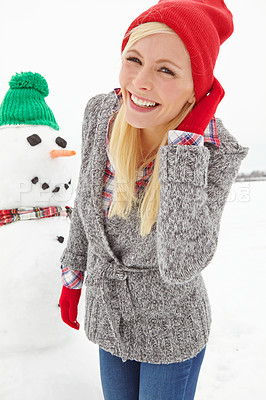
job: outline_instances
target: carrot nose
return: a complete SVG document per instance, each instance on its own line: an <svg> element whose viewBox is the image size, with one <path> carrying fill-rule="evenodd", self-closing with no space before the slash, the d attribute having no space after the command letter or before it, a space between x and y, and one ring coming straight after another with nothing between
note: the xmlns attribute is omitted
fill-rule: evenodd
<svg viewBox="0 0 266 400"><path fill-rule="evenodd" d="M76 154L76 152L72 150L67 150L63 149L61 150L54 150L50 151L50 154L52 158L65 157L72 156Z"/></svg>

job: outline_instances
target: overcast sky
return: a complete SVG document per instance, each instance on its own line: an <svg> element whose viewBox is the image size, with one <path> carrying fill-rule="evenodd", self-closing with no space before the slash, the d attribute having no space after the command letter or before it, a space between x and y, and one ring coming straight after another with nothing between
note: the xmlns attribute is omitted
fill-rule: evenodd
<svg viewBox="0 0 266 400"><path fill-rule="evenodd" d="M119 85L118 78L120 63L120 47L123 36L128 26L136 16L156 2L148 0L135 0L131 2L123 0L104 1L66 0L47 0L43 2L32 0L0 0L1 20L0 27L1 47L0 78L0 96L1 102L8 88L8 82L15 72L28 71L37 72L45 77L49 85L50 93L46 100L51 108L60 127L60 133L66 137L71 145L79 149L80 145L81 125L85 106L90 97L99 93L108 92ZM249 156L243 161L240 171L245 172L257 169L266 170L266 102L265 98L266 88L266 54L265 50L266 28L266 0L245 1L241 0L227 0L226 4L234 15L235 32L227 42L222 45L216 68L215 74L227 93L217 111L217 116L223 119L224 124L242 145L250 147Z"/></svg>

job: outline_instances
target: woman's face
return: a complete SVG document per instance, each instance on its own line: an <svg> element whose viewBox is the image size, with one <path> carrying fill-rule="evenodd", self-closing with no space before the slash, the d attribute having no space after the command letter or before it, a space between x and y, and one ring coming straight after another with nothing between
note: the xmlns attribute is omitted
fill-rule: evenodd
<svg viewBox="0 0 266 400"><path fill-rule="evenodd" d="M178 35L169 33L158 33L146 37L139 40L128 49L124 55L119 78L126 112L125 116L128 123L135 127L152 132L160 130L163 126L177 116L183 107L187 102L192 103L194 99L194 88L189 55L184 44Z"/></svg>

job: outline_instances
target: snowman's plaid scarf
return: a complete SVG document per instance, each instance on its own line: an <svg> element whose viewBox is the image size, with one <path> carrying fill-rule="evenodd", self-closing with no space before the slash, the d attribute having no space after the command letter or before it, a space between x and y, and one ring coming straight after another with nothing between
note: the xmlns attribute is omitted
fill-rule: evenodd
<svg viewBox="0 0 266 400"><path fill-rule="evenodd" d="M43 208L35 207L28 207L18 208L12 209L0 210L0 226L2 226L16 221L37 219L53 217L54 216L62 216L71 217L72 212L72 208L67 206L65 207L65 211L62 207L56 206L58 207L47 207Z"/></svg>

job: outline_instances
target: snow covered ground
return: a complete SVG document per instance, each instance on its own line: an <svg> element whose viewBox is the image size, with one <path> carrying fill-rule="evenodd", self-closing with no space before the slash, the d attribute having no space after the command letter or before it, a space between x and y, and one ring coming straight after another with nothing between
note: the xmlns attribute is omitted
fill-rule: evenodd
<svg viewBox="0 0 266 400"><path fill-rule="evenodd" d="M204 276L212 306L213 321L211 334L201 372L196 396L196 400L266 400L264 385L266 370L265 366L266 352L265 348L266 330L265 314L266 296L265 292L266 278L266 214L265 210L266 192L266 182L238 182L233 185L223 216L218 248L211 263L204 272ZM60 347L28 354L12 354L1 359L0 374L0 400L102 400L98 359L98 347L86 340L82 322L80 331L73 331L70 339ZM82 321L84 302L80 308L80 319Z"/></svg>
<svg viewBox="0 0 266 400"><path fill-rule="evenodd" d="M266 394L264 389L266 372L265 364L266 356L266 327L265 316L266 294L265 288L266 282L266 214L265 210L266 194L266 182L241 182L233 184L224 212L221 227L219 244L213 260L204 272L204 276L211 302L213 318L212 331L201 373L196 400L266 400Z"/></svg>

